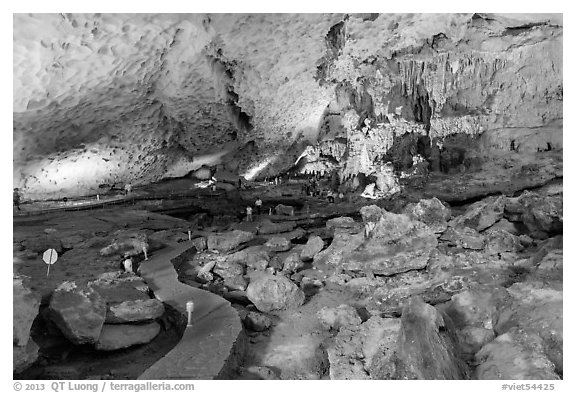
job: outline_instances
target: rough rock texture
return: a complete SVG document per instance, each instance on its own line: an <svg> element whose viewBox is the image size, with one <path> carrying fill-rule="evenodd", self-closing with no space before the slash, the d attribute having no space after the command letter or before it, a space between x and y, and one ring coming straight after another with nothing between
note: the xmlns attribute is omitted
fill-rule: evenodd
<svg viewBox="0 0 576 393"><path fill-rule="evenodd" d="M411 299L402 314L400 331L396 355L396 370L395 379L467 379L469 372L466 365L459 357L459 343L450 319L432 306L425 303L417 297Z"/></svg>
<svg viewBox="0 0 576 393"><path fill-rule="evenodd" d="M126 301L143 300L147 300L151 297L148 294L148 287L142 278L133 273L126 273L120 271L116 272L103 273L98 279L88 283L88 286L102 296L108 304L117 304Z"/></svg>
<svg viewBox="0 0 576 393"><path fill-rule="evenodd" d="M22 346L13 345L13 373L19 373L23 371L29 367L37 360L39 347L32 339L28 340L26 345Z"/></svg>
<svg viewBox="0 0 576 393"><path fill-rule="evenodd" d="M463 225L474 229L478 231L482 231L487 228L493 225L503 217L507 198L503 196L497 197L490 197L475 203L470 206L463 215L457 217L451 221L451 225L454 226Z"/></svg>
<svg viewBox="0 0 576 393"><path fill-rule="evenodd" d="M54 292L50 301L49 307L51 319L68 339L75 344L95 343L100 335L106 316L106 303L103 297L98 294L98 292L91 288L80 288L76 286L74 282L63 282Z"/></svg>
<svg viewBox="0 0 576 393"><path fill-rule="evenodd" d="M282 276L277 276L261 274L256 277L252 278L246 290L247 298L256 306L259 311L265 312L285 310L299 307L304 303L305 296L301 289L296 286L292 281Z"/></svg>
<svg viewBox="0 0 576 393"><path fill-rule="evenodd" d="M209 235L207 239L207 244L208 250L227 251L233 250L241 244L253 239L255 234L238 230L233 230L233 231L220 234Z"/></svg>
<svg viewBox="0 0 576 393"><path fill-rule="evenodd" d="M22 278L18 277L13 277L13 346L25 347L27 344L30 337L30 330L33 322L39 312L40 300L29 289L24 286Z"/></svg>
<svg viewBox="0 0 576 393"><path fill-rule="evenodd" d="M447 227L447 222L451 216L451 210L447 207L437 198L432 198L430 199L421 199L417 204L412 203L407 205L404 209L403 213L408 215L413 219L418 220L424 223L436 233L442 233Z"/></svg>
<svg viewBox="0 0 576 393"><path fill-rule="evenodd" d="M395 348L400 328L400 318L387 318L373 317L363 323L350 325L342 327L336 336L334 341L327 351L330 364L330 379L334 380L389 379L395 365L390 361L395 352Z"/></svg>
<svg viewBox="0 0 576 393"><path fill-rule="evenodd" d="M346 270L353 271L370 271L376 274L390 275L423 268L427 265L430 254L437 245L436 236L432 230L423 223L413 220L405 214L396 214L388 212L375 206L368 206L361 209L366 228L367 240L355 250L348 246L349 252L341 266Z"/></svg>
<svg viewBox="0 0 576 393"><path fill-rule="evenodd" d="M129 347L135 345L148 343L156 337L160 331L160 325L156 322L150 322L152 323L135 325L127 324L109 325L107 324L103 326L101 333L95 344L95 349L103 351L111 351Z"/></svg>
<svg viewBox="0 0 576 393"><path fill-rule="evenodd" d="M499 336L494 340L483 347L476 355L476 361L480 365L476 368L475 375L477 379L486 379L491 380L495 379L510 380L554 380L559 379L558 375L554 373L554 364L545 356L543 348L542 339L536 334L526 332L518 328L513 328L508 332Z"/></svg>
<svg viewBox="0 0 576 393"><path fill-rule="evenodd" d="M439 141L452 134L484 135L488 149L526 151L562 148L562 50L563 32L561 15L513 14L254 14L15 14L13 61L14 185L21 188L25 198L95 193L101 183L144 183L179 175L224 161L229 170L251 177L276 173L291 166L307 144L321 142L315 149L323 150L326 163L336 161L343 174L374 173L381 158L405 135L426 136Z"/></svg>
<svg viewBox="0 0 576 393"><path fill-rule="evenodd" d="M276 252L281 252L291 250L289 249L293 246L292 245L291 241L283 237L272 237L263 245L266 247L270 250Z"/></svg>
<svg viewBox="0 0 576 393"><path fill-rule="evenodd" d="M165 310L162 302L156 299L144 300L126 301L116 305L111 305L107 310L105 323L125 323L138 322L155 319L161 317L164 313Z"/></svg>
<svg viewBox="0 0 576 393"><path fill-rule="evenodd" d="M310 236L307 242L300 255L300 257L303 261L307 261L313 259L315 255L323 249L324 245L324 241L318 236L314 235Z"/></svg>
<svg viewBox="0 0 576 393"><path fill-rule="evenodd" d="M361 320L355 308L349 305L343 304L335 308L324 307L318 311L317 316L322 327L328 330L333 329L337 331L343 326L352 326L361 324Z"/></svg>

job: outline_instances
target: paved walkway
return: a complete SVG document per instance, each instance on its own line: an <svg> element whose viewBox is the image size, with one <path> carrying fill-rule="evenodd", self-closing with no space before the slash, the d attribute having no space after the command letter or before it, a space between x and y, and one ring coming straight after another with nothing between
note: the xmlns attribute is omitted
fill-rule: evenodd
<svg viewBox="0 0 576 393"><path fill-rule="evenodd" d="M237 348L235 345L242 330L241 322L237 313L227 300L210 292L192 287L180 282L171 261L193 246L190 242L186 242L171 246L151 257L140 265L139 272L153 291L156 297L186 315L186 302L192 300L196 306L193 315L193 325L186 328L181 341L168 353L161 359L145 371L139 378L144 380L165 379L196 379L209 380L221 376L229 358Z"/></svg>

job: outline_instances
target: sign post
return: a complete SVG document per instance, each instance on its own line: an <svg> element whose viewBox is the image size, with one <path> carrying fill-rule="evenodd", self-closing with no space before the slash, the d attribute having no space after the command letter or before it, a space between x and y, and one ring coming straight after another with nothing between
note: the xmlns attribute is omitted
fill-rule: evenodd
<svg viewBox="0 0 576 393"><path fill-rule="evenodd" d="M58 254L56 250L55 250L51 248L46 250L43 254L43 261L48 265L47 270L47 277L49 276L50 266L56 262L58 258Z"/></svg>

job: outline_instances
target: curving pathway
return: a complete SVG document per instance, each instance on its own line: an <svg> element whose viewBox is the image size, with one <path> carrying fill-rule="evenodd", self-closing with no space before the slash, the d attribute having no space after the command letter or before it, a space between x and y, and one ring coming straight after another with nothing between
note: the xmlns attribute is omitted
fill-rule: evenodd
<svg viewBox="0 0 576 393"><path fill-rule="evenodd" d="M145 371L139 378L144 380L163 379L199 379L206 380L226 377L233 367L237 355L242 349L242 324L236 311L227 300L210 292L192 287L180 282L171 261L193 246L188 242L173 245L151 257L140 265L139 272L158 299L173 307L186 316L186 302L192 300L195 304L192 326L186 328L181 340L176 346L161 359Z"/></svg>

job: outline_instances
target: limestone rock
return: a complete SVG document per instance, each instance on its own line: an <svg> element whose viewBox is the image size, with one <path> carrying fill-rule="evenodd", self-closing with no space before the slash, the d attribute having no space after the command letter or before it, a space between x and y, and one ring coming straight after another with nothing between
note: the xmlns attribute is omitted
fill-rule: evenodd
<svg viewBox="0 0 576 393"><path fill-rule="evenodd" d="M282 263L282 271L289 274L296 272L304 267L304 263L301 260L301 258L299 254L295 252L292 252L286 257Z"/></svg>
<svg viewBox="0 0 576 393"><path fill-rule="evenodd" d="M244 322L247 328L251 330L259 332L267 330L271 326L272 322L269 317L263 314L253 311L249 311L245 318Z"/></svg>
<svg viewBox="0 0 576 393"><path fill-rule="evenodd" d="M524 193L516 198L509 198L506 204L506 211L508 215L514 215L509 219L512 221L522 221L529 229L533 237L540 238L548 237L548 235L542 235L542 233L550 233L561 232L563 225L563 202L562 195L549 196L545 196L529 191L524 191Z"/></svg>
<svg viewBox="0 0 576 393"><path fill-rule="evenodd" d="M402 313L400 330L396 355L396 368L395 379L423 379L428 380L467 379L469 372L466 365L459 357L459 345L456 333L448 316L444 315L435 308L425 303L419 297L411 298Z"/></svg>
<svg viewBox="0 0 576 393"><path fill-rule="evenodd" d="M350 234L346 229L340 228L335 229L334 237L329 247L315 255L313 260L315 265L321 264L338 265L346 258L344 257L361 245L364 241L364 233Z"/></svg>
<svg viewBox="0 0 576 393"><path fill-rule="evenodd" d="M528 333L534 333L542 338L541 346L545 354L554 364L557 371L562 372L563 368L563 299L562 284L547 280L545 281L533 281L517 283L506 289L513 299L502 311L498 319L498 323L494 328L497 334L502 334L516 327Z"/></svg>
<svg viewBox="0 0 576 393"><path fill-rule="evenodd" d="M95 345L95 349L103 351L111 351L130 347L135 345L148 343L156 337L160 331L160 325L156 322L152 322L147 324L130 325L126 324L112 325L107 324L103 326L102 331Z"/></svg>
<svg viewBox="0 0 576 393"><path fill-rule="evenodd" d="M244 272L244 267L238 263L229 261L228 259L224 260L219 260L216 264L213 269L213 273L216 274L224 279L224 285L228 288L232 290L245 290L247 286L246 280L243 278Z"/></svg>
<svg viewBox="0 0 576 393"><path fill-rule="evenodd" d="M475 286L467 290L454 295L445 311L451 318L457 328L462 328L469 326L480 327L491 330L496 326L502 308L509 302L511 298L505 288L493 286Z"/></svg>
<svg viewBox="0 0 576 393"><path fill-rule="evenodd" d="M485 239L486 243L485 249L487 253L495 254L507 252L516 252L520 251L523 247L518 237L503 229L495 229L491 228L486 231L486 235Z"/></svg>
<svg viewBox="0 0 576 393"><path fill-rule="evenodd" d="M395 351L395 344L400 326L400 320L396 318L387 318L373 317L361 324L345 326L340 329L333 342L327 349L328 357L330 364L330 379L335 380L387 379L384 376L390 365L390 357ZM371 375L372 372L376 378Z"/></svg>
<svg viewBox="0 0 576 393"><path fill-rule="evenodd" d="M140 322L148 320L152 320L161 317L164 313L165 309L163 303L156 299L148 299L146 300L142 300L126 301L116 305L112 305L108 308L106 316L105 323L112 324L116 324L136 322Z"/></svg>
<svg viewBox="0 0 576 393"><path fill-rule="evenodd" d="M100 255L104 256L117 255L125 256L126 255L137 255L142 254L144 249L149 250L149 245L146 233L142 231L134 231L132 230L128 231L120 230L115 232L113 241L107 246L100 250Z"/></svg>
<svg viewBox="0 0 576 393"><path fill-rule="evenodd" d="M357 232L359 232L359 228L361 228L361 227L360 223L353 221L355 220L351 217L338 217L327 220L326 224L326 228L330 229L341 228L358 229Z"/></svg>
<svg viewBox="0 0 576 393"><path fill-rule="evenodd" d="M475 250L483 250L485 243L485 237L474 229L469 227L463 226L457 227L450 227L444 232L440 238L440 240L445 241L455 246Z"/></svg>
<svg viewBox="0 0 576 393"><path fill-rule="evenodd" d="M221 234L209 235L207 239L207 244L208 250L216 250L222 252L230 251L236 248L241 244L249 241L254 238L254 234L238 230L234 230L232 231Z"/></svg>
<svg viewBox="0 0 576 393"><path fill-rule="evenodd" d="M253 246L229 255L226 260L231 263L237 263L252 268L256 270L264 271L268 265L270 258L270 253L268 249L264 247L260 246Z"/></svg>
<svg viewBox="0 0 576 393"><path fill-rule="evenodd" d="M342 268L348 271L361 272L369 271L374 273L388 276L412 270L422 269L426 267L431 253L437 245L437 240L435 236L431 231L424 229L405 236L402 240L388 243L378 238L374 238L370 239L360 247L348 254L345 262L342 263Z"/></svg>
<svg viewBox="0 0 576 393"><path fill-rule="evenodd" d="M14 276L13 279L13 345L21 347L25 347L28 342L33 321L39 313L40 300L29 289L24 286L22 278Z"/></svg>
<svg viewBox="0 0 576 393"><path fill-rule="evenodd" d="M309 238L305 246L300 255L300 258L304 261L308 261L314 258L314 256L322 250L324 246L324 241L318 236L314 235Z"/></svg>
<svg viewBox="0 0 576 393"><path fill-rule="evenodd" d="M95 343L99 336L106 317L106 304L104 299L98 292L91 288L78 288L74 282L63 282L54 292L50 301L49 307L51 319L68 339L75 344Z"/></svg>
<svg viewBox="0 0 576 393"><path fill-rule="evenodd" d="M292 231L297 225L293 222L289 221L274 223L267 219L261 221L262 222L258 230L258 234L264 235L265 234L275 234Z"/></svg>
<svg viewBox="0 0 576 393"><path fill-rule="evenodd" d="M492 380L496 379L509 380L555 380L560 378L554 371L554 364L545 356L541 337L534 333L528 333L518 328L514 328L506 333L497 337L486 345L475 355L477 365L475 373L476 378L482 380Z"/></svg>
<svg viewBox="0 0 576 393"><path fill-rule="evenodd" d="M263 245L272 251L277 252L289 251L292 246L292 245L291 241L283 237L274 237L270 239Z"/></svg>
<svg viewBox="0 0 576 393"><path fill-rule="evenodd" d="M464 225L479 231L481 231L493 225L504 216L504 210L506 203L506 196L499 196L497 197L489 197L480 201L476 202L469 207L463 215L457 217L450 222L452 226Z"/></svg>
<svg viewBox="0 0 576 393"><path fill-rule="evenodd" d="M149 288L142 278L133 273L129 273L118 271L101 274L96 280L87 283L89 287L97 292L108 304L116 304L132 300L147 300L151 297L148 294Z"/></svg>
<svg viewBox="0 0 576 393"><path fill-rule="evenodd" d="M302 305L305 299L305 296L301 289L296 286L293 282L282 276L276 276L265 274L261 274L250 281L246 291L247 296L254 304L259 311L264 312L277 311L296 308Z"/></svg>
<svg viewBox="0 0 576 393"><path fill-rule="evenodd" d="M392 275L412 270L424 268L427 264L430 254L437 246L437 237L425 224L411 219L407 215L390 213L375 206L368 206L361 209L368 237L366 241L361 246L349 251L346 257L346 261L342 263L342 267L346 270L358 272L363 272L367 271L383 275Z"/></svg>
<svg viewBox="0 0 576 393"><path fill-rule="evenodd" d="M362 322L355 308L347 304L343 304L335 308L324 307L316 313L322 327L327 330L333 329L337 331L343 326L352 326L361 324Z"/></svg>
<svg viewBox="0 0 576 393"><path fill-rule="evenodd" d="M192 239L193 246L195 247L197 251L201 252L206 250L207 248L207 242L206 237L199 237Z"/></svg>
<svg viewBox="0 0 576 393"><path fill-rule="evenodd" d="M295 216L294 215L294 207L281 204L280 204L276 206L275 209L276 214L281 215Z"/></svg>
<svg viewBox="0 0 576 393"><path fill-rule="evenodd" d="M24 346L13 345L13 371L15 374L20 373L27 369L29 367L37 360L39 348L37 344L30 338Z"/></svg>
<svg viewBox="0 0 576 393"><path fill-rule="evenodd" d="M440 233L447 229L447 223L451 216L451 210L447 207L437 198L432 198L430 199L423 199L415 204L413 203L409 204L404 208L403 213L415 220L421 221L431 228L433 232Z"/></svg>

